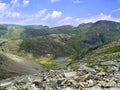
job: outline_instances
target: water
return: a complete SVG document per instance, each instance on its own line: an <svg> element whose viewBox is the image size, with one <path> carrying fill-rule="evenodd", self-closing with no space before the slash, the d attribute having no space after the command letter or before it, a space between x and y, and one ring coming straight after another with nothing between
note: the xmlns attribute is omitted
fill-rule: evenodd
<svg viewBox="0 0 120 90"><path fill-rule="evenodd" d="M69 59L65 57L64 57L59 57L54 60L59 61L65 61Z"/></svg>

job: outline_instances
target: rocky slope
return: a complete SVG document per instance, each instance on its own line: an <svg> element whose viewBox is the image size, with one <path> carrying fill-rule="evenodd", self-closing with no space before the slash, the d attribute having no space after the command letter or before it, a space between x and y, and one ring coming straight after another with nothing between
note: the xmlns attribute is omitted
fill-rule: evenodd
<svg viewBox="0 0 120 90"><path fill-rule="evenodd" d="M28 73L30 74L31 72L31 74L41 72L43 70L45 70L42 65L40 65L34 61L30 60L26 60L23 58L19 57L15 55L9 54L7 54L0 52L0 79L2 79L13 76L20 75Z"/></svg>
<svg viewBox="0 0 120 90"><path fill-rule="evenodd" d="M120 74L117 73L117 74L101 72L96 74L90 73L86 73L82 70L79 69L75 71L69 70L50 70L49 72L36 74L34 75L25 75L7 79L2 81L0 81L0 86L1 90L120 90Z"/></svg>

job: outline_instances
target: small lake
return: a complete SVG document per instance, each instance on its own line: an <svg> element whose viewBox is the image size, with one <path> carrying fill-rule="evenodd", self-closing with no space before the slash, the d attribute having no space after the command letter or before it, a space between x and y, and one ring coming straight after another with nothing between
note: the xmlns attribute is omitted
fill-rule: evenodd
<svg viewBox="0 0 120 90"><path fill-rule="evenodd" d="M69 59L66 57L59 57L54 60L59 61L65 61Z"/></svg>

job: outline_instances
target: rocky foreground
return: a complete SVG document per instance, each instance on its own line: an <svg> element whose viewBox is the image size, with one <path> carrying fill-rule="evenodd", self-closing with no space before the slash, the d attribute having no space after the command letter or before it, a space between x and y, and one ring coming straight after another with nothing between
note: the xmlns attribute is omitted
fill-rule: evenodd
<svg viewBox="0 0 120 90"><path fill-rule="evenodd" d="M18 77L9 78L5 80L0 81L0 90L120 90L120 74L119 72L115 73L116 72L112 73L100 72L98 73L93 70L94 69L87 68L86 71L79 68L80 69L78 69L74 71L70 69L66 70L50 70L47 72L40 73L38 74L30 75L16 76Z"/></svg>

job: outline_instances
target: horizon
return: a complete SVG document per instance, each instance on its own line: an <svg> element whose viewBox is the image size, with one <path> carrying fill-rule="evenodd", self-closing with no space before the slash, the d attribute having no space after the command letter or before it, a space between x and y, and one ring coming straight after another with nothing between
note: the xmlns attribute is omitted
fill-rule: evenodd
<svg viewBox="0 0 120 90"><path fill-rule="evenodd" d="M66 25L78 26L79 24L84 23L95 22L101 20L107 20L111 21L120 22L120 0L109 0L109 2L108 2L104 0L82 0L43 0L45 1L39 0L35 0L37 1L31 0L0 0L0 24L8 24L27 25L43 25L51 27Z"/></svg>
<svg viewBox="0 0 120 90"><path fill-rule="evenodd" d="M68 24L55 26L51 26L39 24L18 24L10 23L12 24L6 23L2 23L4 24L0 23L0 25L12 25L25 26L33 26L31 25L36 26L45 26L49 28L59 27L64 26L69 26L78 27L79 25L91 23L96 23L100 21L104 21L113 22L120 23L120 22L116 21L108 20L97 20L99 21L91 22L81 23L77 25L72 25Z"/></svg>

